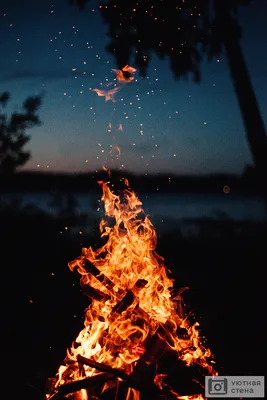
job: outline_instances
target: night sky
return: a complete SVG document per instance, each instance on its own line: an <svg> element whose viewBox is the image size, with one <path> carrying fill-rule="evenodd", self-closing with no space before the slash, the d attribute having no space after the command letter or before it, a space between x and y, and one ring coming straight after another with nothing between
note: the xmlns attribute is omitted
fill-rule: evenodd
<svg viewBox="0 0 267 400"><path fill-rule="evenodd" d="M28 132L33 136L28 146L33 156L24 168L34 170L77 172L101 169L103 164L110 168L119 168L140 173L169 172L180 174L201 174L213 172L241 173L247 163L251 162L240 112L224 55L210 63L202 62L202 79L199 85L189 80L175 81L166 61L160 61L154 56L146 79L141 79L137 70L134 80L128 84L121 84L116 80L115 61L104 49L108 40L105 34L107 26L103 24L96 1L90 1L83 13L78 8L69 5L67 0L46 1L22 0L1 0L0 13L0 91L9 91L13 99L8 110L17 109L28 95L45 94L40 114L43 125ZM243 29L242 45L255 90L265 122L267 122L267 54L266 49L267 27L266 23L267 0L256 0L249 7L241 8L240 19ZM106 101L104 97L98 97L94 89L110 90L116 84L120 89L115 96L116 102ZM122 150L120 157L116 145Z"/></svg>

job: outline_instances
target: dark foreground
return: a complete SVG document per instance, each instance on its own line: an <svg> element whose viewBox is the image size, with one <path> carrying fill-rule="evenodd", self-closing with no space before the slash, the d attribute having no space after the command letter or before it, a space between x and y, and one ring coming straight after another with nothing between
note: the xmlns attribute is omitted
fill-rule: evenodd
<svg viewBox="0 0 267 400"><path fill-rule="evenodd" d="M1 207L1 248L2 307L4 313L1 317L3 338L2 343L2 365L8 377L3 378L1 397L11 399L44 399L46 377L53 376L64 357L66 350L83 326L84 309L89 305L87 299L80 293L79 276L69 271L67 263L78 256L83 246L100 244L98 231L94 231L86 236L78 233L73 236L63 227L75 222L66 217L59 219L49 217L38 211ZM215 355L219 371L228 375L263 375L263 324L264 316L262 308L263 276L261 272L266 259L266 227L246 222L238 224L232 221L207 220L197 221L201 228L197 237L184 239L176 227L169 225L168 233L159 236L157 252L167 260L165 264L172 272L177 287L189 286L191 288L185 295L186 304L194 311L196 319L200 321L203 335L207 337L208 345ZM184 377L188 376L188 370L173 363L170 370L173 382L182 390ZM197 376L198 370L191 369L190 374Z"/></svg>

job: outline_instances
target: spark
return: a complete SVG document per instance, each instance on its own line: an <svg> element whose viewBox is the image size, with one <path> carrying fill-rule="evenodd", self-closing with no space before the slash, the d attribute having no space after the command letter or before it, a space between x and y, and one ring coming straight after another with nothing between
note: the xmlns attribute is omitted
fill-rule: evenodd
<svg viewBox="0 0 267 400"><path fill-rule="evenodd" d="M112 89L107 91L99 89L92 89L92 91L96 92L98 96L102 97L101 96L105 97L105 100L106 102L110 100L113 102L116 102L115 98L115 94L121 89L118 87L116 87Z"/></svg>

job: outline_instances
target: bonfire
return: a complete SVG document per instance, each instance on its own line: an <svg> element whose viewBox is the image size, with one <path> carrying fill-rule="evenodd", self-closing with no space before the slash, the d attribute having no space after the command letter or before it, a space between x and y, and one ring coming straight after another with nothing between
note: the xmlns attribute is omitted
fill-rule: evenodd
<svg viewBox="0 0 267 400"><path fill-rule="evenodd" d="M203 375L216 375L213 358L210 350L203 345L200 335L197 322L192 323L184 311L182 295L183 289L175 290L174 281L165 266L163 257L156 253L157 235L149 216L144 213L141 202L129 185L128 181L123 179L124 189L116 194L111 187L110 182L99 182L103 191L102 200L104 204L105 216L100 223L100 232L106 243L100 249L83 248L81 256L69 263L69 269L78 271L83 293L90 298L90 304L86 310L84 326L69 350L63 363L59 368L56 378L50 379L46 398L50 400L66 398L74 400L93 400L105 398L134 400L145 399L203 399L202 394L177 393L168 383L167 374L159 370L160 360L168 358L168 354L175 353L178 360L187 367L196 365L203 370ZM177 380L183 380L183 376L177 376Z"/></svg>

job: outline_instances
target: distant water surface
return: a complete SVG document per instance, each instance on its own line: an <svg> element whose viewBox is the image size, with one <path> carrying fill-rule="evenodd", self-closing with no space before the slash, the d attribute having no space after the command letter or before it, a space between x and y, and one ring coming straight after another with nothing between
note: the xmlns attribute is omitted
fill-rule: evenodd
<svg viewBox="0 0 267 400"><path fill-rule="evenodd" d="M180 194L144 193L138 193L139 197L143 203L144 210L154 219L170 219L194 218L205 217L228 217L237 220L247 220L262 221L267 219L265 205L261 197L236 194L227 194L216 195L184 193ZM44 193L26 193L8 194L2 195L2 198L9 199L20 198L23 205L32 204L50 212L56 211L50 204L53 198L53 193L46 192ZM101 199L101 194L75 193L77 194L71 194L77 203L77 211L85 213L103 213L101 205L97 200Z"/></svg>

